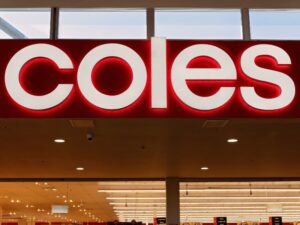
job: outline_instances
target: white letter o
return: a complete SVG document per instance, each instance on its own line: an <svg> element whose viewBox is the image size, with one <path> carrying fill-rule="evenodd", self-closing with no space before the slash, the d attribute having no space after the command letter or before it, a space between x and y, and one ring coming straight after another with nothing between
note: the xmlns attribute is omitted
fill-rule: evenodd
<svg viewBox="0 0 300 225"><path fill-rule="evenodd" d="M79 66L78 71L78 82L79 88L81 92L88 101L97 107L109 110L116 110L124 108L136 101L143 91L145 87L147 79L147 74L144 62L141 58L135 51L128 47L121 44L103 44L93 49L84 57ZM95 87L92 82L92 71L94 67L98 62L107 57L117 57L122 59L126 61L130 66L132 70L132 81L130 86L123 93L113 96L104 94L98 91Z"/></svg>

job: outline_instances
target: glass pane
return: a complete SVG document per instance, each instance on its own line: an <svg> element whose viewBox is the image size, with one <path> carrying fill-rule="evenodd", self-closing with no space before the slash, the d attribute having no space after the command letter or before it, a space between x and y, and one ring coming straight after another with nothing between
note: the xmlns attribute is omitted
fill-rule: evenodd
<svg viewBox="0 0 300 225"><path fill-rule="evenodd" d="M11 37L6 33L2 30L0 28L0 39L11 39Z"/></svg>
<svg viewBox="0 0 300 225"><path fill-rule="evenodd" d="M300 39L300 10L250 10L250 19L251 35L252 39L285 39L287 40Z"/></svg>
<svg viewBox="0 0 300 225"><path fill-rule="evenodd" d="M159 37L164 37L172 39L242 39L242 35L241 18L240 10L156 10L155 15L155 35Z"/></svg>
<svg viewBox="0 0 300 225"><path fill-rule="evenodd" d="M89 38L98 39L145 39L147 35L146 34L146 10L120 10L88 9L84 10L82 9L78 10L72 9L63 9L60 11L59 28L59 38L82 39L91 39Z"/></svg>
<svg viewBox="0 0 300 225"><path fill-rule="evenodd" d="M13 38L14 39L22 39L29 38L33 39L40 38L45 39L50 37L50 9L0 9L0 38L3 39Z"/></svg>

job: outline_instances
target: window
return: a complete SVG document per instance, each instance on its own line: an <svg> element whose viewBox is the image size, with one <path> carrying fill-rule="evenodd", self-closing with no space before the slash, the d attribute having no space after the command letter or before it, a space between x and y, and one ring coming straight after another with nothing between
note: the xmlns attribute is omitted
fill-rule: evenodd
<svg viewBox="0 0 300 225"><path fill-rule="evenodd" d="M82 9L78 10L72 9L63 9L60 11L59 22L59 38L80 39L144 39L147 37L146 32L146 10L134 10L100 9Z"/></svg>
<svg viewBox="0 0 300 225"><path fill-rule="evenodd" d="M156 10L155 15L155 35L159 37L164 37L172 39L242 39L242 35L241 16L240 10Z"/></svg>
<svg viewBox="0 0 300 225"><path fill-rule="evenodd" d="M50 9L0 9L0 39L25 39L29 38L31 39L35 39L39 38L44 39L50 38Z"/></svg>
<svg viewBox="0 0 300 225"><path fill-rule="evenodd" d="M283 39L289 40L300 39L300 10L250 10L250 16L251 38L254 39L278 39L285 40Z"/></svg>

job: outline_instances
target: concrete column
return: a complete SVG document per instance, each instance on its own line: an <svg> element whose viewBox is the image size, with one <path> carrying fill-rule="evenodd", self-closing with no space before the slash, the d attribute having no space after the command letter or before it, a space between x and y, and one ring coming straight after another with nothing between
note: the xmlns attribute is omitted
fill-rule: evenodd
<svg viewBox="0 0 300 225"><path fill-rule="evenodd" d="M167 221L167 225L176 225L180 224L180 201L179 196L180 198L179 191L179 179L177 178L167 178L166 181L166 209Z"/></svg>

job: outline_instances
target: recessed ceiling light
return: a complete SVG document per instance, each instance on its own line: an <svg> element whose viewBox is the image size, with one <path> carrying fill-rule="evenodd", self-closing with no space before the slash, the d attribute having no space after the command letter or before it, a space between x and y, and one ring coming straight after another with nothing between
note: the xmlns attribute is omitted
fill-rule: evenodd
<svg viewBox="0 0 300 225"><path fill-rule="evenodd" d="M55 139L54 142L57 143L65 143L65 140L63 139Z"/></svg>
<svg viewBox="0 0 300 225"><path fill-rule="evenodd" d="M101 189L97 190L97 192L106 193L165 193L165 190L163 189L137 189L139 190L135 189Z"/></svg>
<svg viewBox="0 0 300 225"><path fill-rule="evenodd" d="M206 171L210 169L206 166L202 166L204 167L201 167L201 170Z"/></svg>
<svg viewBox="0 0 300 225"><path fill-rule="evenodd" d="M77 167L76 170L79 171L83 171L85 169L82 167Z"/></svg>
<svg viewBox="0 0 300 225"><path fill-rule="evenodd" d="M237 143L238 141L238 139L234 138L231 138L227 139L227 142L230 143Z"/></svg>
<svg viewBox="0 0 300 225"><path fill-rule="evenodd" d="M165 200L165 197L141 197L137 196L139 197L108 197L105 199L110 200Z"/></svg>

